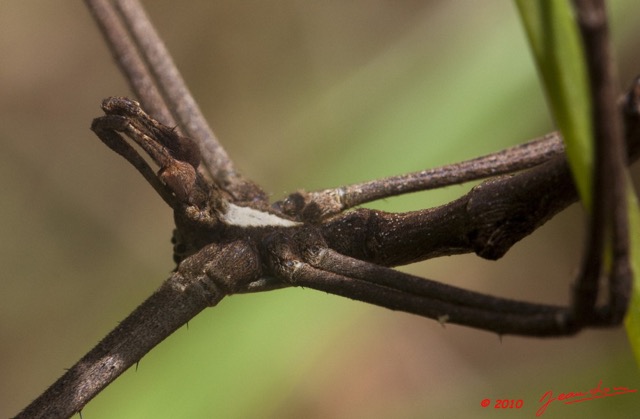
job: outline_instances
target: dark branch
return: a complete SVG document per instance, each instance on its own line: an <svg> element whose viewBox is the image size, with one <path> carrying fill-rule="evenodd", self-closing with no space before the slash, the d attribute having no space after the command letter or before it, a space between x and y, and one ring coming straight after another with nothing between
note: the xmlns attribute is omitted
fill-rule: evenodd
<svg viewBox="0 0 640 419"><path fill-rule="evenodd" d="M613 248L613 260L609 272L605 272L610 281L608 317L612 323L620 323L624 317L630 296L632 274L629 259L629 246L626 191L626 159L619 112L616 102L617 92L613 57L610 50L606 9L604 0L574 0L583 39L588 70L592 105L592 120L595 144L595 153L592 183L592 204L590 221L581 273L574 292L574 306L576 318L588 319L594 315L598 292L598 283L605 268L602 263L607 243L611 240Z"/></svg>
<svg viewBox="0 0 640 419"><path fill-rule="evenodd" d="M205 308L216 304L224 295L216 289L206 289L198 282L187 282L180 274L174 274L148 299L121 323L97 345L15 418L67 418L82 410L84 406L104 388L130 367L139 361L146 353Z"/></svg>
<svg viewBox="0 0 640 419"><path fill-rule="evenodd" d="M207 307L214 306L226 295L237 292L241 288L258 279L260 262L254 252L242 243L236 242L223 245L209 245L180 266L179 270L166 280L160 288L135 310L97 345L15 418L58 418L69 417L78 412L96 395L112 381L137 362L155 346ZM232 283L228 278L235 278Z"/></svg>
<svg viewBox="0 0 640 419"><path fill-rule="evenodd" d="M137 0L116 0L115 5L139 52L157 83L159 89L175 119L184 130L185 134L193 138L198 138L201 145L206 166L211 172L214 179L222 186L226 186L233 182L237 175L235 168L226 152L215 136L195 102L164 44L156 32L144 10Z"/></svg>
<svg viewBox="0 0 640 419"><path fill-rule="evenodd" d="M519 174L485 181L457 200L436 208L397 214L362 208L333 218L322 224L322 232L330 247L348 256L386 266L402 265L434 257L473 252L487 259L497 259L503 256L511 246L525 237L569 205L577 200L577 195L564 157L556 157L551 161Z"/></svg>
<svg viewBox="0 0 640 419"><path fill-rule="evenodd" d="M329 219L320 226L329 247L351 257L386 266L396 266L440 256L474 252L483 258L497 259L503 256L511 246L530 234L560 211L579 200L565 156L558 156L545 163L515 175L499 177L485 181L457 200L436 208L397 214L368 209L358 209ZM640 83L638 77L626 97L619 112L624 114L627 155L626 161L636 161L640 153Z"/></svg>
<svg viewBox="0 0 640 419"><path fill-rule="evenodd" d="M138 53L137 46L130 37L128 30L114 6L111 0L85 0L86 3L105 39L118 67L129 83L130 87L147 111L165 125L176 126L175 122L145 62Z"/></svg>

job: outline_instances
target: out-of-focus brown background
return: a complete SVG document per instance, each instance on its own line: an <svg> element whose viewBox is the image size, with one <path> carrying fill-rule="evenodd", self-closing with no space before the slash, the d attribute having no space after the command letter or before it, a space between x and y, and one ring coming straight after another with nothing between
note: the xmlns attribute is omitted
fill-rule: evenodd
<svg viewBox="0 0 640 419"><path fill-rule="evenodd" d="M213 2L147 2L148 10L210 123L243 172L260 182L276 199L298 188L317 189L450 163L530 139L553 129L513 4L509 2L359 0L347 2L279 1ZM538 340L497 335L390 311L309 290L291 289L257 295L234 296L200 315L141 360L138 371L128 371L84 409L85 418L250 418L322 418L533 417L543 392L585 391L597 385L640 388L638 370L622 329L584 332L574 338ZM0 2L0 332L0 417L16 414L95 344L165 279L172 268L170 239L172 220L170 211L132 167L101 144L88 128L105 96L130 94L82 2L33 1ZM497 264L469 256L443 258L404 268L426 277L504 296L565 304L581 253L584 217L576 205L519 244ZM612 1L616 50L623 84L640 71L638 1ZM640 395L632 394L572 405L552 404L544 417L632 417L640 406ZM397 211L437 205L468 190L466 186L380 202L374 207ZM523 399L524 408L505 412L492 408L497 399ZM479 405L484 398L492 400L488 409Z"/></svg>

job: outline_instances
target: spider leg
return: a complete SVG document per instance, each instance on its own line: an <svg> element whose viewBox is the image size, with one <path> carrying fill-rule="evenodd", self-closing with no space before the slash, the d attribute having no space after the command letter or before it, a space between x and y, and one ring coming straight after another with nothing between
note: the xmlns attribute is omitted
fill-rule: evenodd
<svg viewBox="0 0 640 419"><path fill-rule="evenodd" d="M528 303L510 299L494 297L489 295L467 290L428 279L401 272L397 270L377 265L348 257L330 249L322 249L310 264L316 268L343 275L400 291L409 294L431 298L445 302L462 306L480 308L490 307L497 312L526 314L543 312L556 313L559 307L555 306Z"/></svg>
<svg viewBox="0 0 640 419"><path fill-rule="evenodd" d="M94 121L92 129L99 131L108 145L116 147L122 151L116 150L135 166L161 195L166 202L173 208L179 203L201 205L207 198L207 188L197 169L200 162L200 156L195 143L191 140L178 134L175 129L162 124L144 112L136 101L120 97L111 97L103 100L102 107L107 116ZM149 175L152 171L146 163L142 164L142 157L134 157L135 152L131 148L116 144L125 142L115 131L124 133L142 148L160 168L157 175ZM157 187L159 183L166 185L164 193ZM170 201L166 196L173 193L177 199ZM159 182L150 179L157 178Z"/></svg>
<svg viewBox="0 0 640 419"><path fill-rule="evenodd" d="M511 334L535 336L552 336L573 334L578 331L567 308L559 306L531 303L493 296L459 288L344 256L329 249L323 249L308 266L296 271L295 283L312 288L316 288L396 310L404 311L445 322L459 324L503 334Z"/></svg>
<svg viewBox="0 0 640 419"><path fill-rule="evenodd" d="M145 108L162 121L171 124L175 121L184 133L190 137L198 140L196 145L202 158L203 165L217 185L229 193L238 201L253 201L259 192L259 199L264 202L268 201L267 195L255 184L242 177L209 126L188 89L164 44L157 33L140 3L135 1L86 0L89 8L97 22L120 68L127 77L135 94L142 102Z"/></svg>
<svg viewBox="0 0 640 419"><path fill-rule="evenodd" d="M435 282L342 255L326 247L313 231L304 228L293 237L276 232L264 241L269 266L273 274L290 285L310 288L392 309L435 319L442 323L453 323L491 331L501 334L511 334L535 336L555 336L575 334L578 330L569 310L564 307L524 302L482 294Z"/></svg>
<svg viewBox="0 0 640 419"><path fill-rule="evenodd" d="M126 117L115 115L108 115L94 119L92 123L91 128L105 145L123 157L136 168L169 206L173 208L177 205L177 200L159 179L154 171L142 156L118 133L126 130L129 122Z"/></svg>
<svg viewBox="0 0 640 419"><path fill-rule="evenodd" d="M298 191L274 205L286 213L310 221L318 221L359 205L377 200L414 192L430 190L511 173L534 167L564 153L562 140L558 132L552 132L540 138L490 154L450 165L345 186L333 189L328 189L312 192Z"/></svg>
<svg viewBox="0 0 640 419"><path fill-rule="evenodd" d="M495 332L499 334L510 334L534 336L549 336L570 335L576 332L566 308L524 303L480 294L484 300L492 300L493 304L483 308L473 305L464 305L446 300L448 296L437 293L432 297L413 293L361 279L317 268L305 263L297 263L290 277L293 285L311 288L384 307L434 319L442 323L453 323ZM515 303L526 308L524 313L509 311L505 308Z"/></svg>

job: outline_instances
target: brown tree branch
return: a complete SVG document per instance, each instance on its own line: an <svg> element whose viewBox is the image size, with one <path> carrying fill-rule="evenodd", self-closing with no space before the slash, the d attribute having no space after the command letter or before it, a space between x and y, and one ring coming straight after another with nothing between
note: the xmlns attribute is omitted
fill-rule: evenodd
<svg viewBox="0 0 640 419"><path fill-rule="evenodd" d="M120 15L140 53L157 83L160 91L174 117L187 136L198 139L201 145L204 164L211 173L215 181L224 186L234 182L238 175L233 163L207 123L165 46L155 30L143 8L137 0L115 0L114 4Z"/></svg>
<svg viewBox="0 0 640 419"><path fill-rule="evenodd" d="M607 268L602 265L607 244L612 242L613 250L612 265L609 272L605 272L610 281L609 304L604 317L613 323L621 322L626 312L630 295L632 275L629 257L629 246L626 189L626 163L625 148L621 126L621 119L616 101L618 93L613 56L610 50L606 8L604 0L575 0L574 2L581 31L589 75L592 109L592 121L595 144L595 152L592 186L592 205L585 252L581 269L581 274L574 290L574 306L576 319L588 319L594 316L600 277Z"/></svg>
<svg viewBox="0 0 640 419"><path fill-rule="evenodd" d="M497 259L503 256L513 244L525 237L566 207L578 199L570 176L570 172L563 157L558 158L522 173L485 181L460 198L442 206L430 209L397 214L368 209L358 209L330 219L322 225L322 232L329 246L341 253L355 258L386 266L398 266L434 257L472 252L488 259Z"/></svg>
<svg viewBox="0 0 640 419"><path fill-rule="evenodd" d="M215 305L224 295L216 289L204 289L201 283L186 283L183 277L176 272L158 290L124 320L95 347L82 358L41 395L19 414L15 418L67 418L81 411L84 406L103 389L131 366L138 362L146 353L205 308Z"/></svg>
<svg viewBox="0 0 640 419"><path fill-rule="evenodd" d="M164 124L172 126L176 124L154 79L151 75L146 63L139 54L136 44L131 38L127 27L121 18L112 1L108 0L85 0L88 8L102 33L119 69L125 77L131 88L146 110Z"/></svg>
<svg viewBox="0 0 640 419"><path fill-rule="evenodd" d="M254 274L260 262L242 243L233 243L225 245L212 245L204 249L199 257L194 258L164 282L160 288L145 301L100 342L41 395L19 414L15 418L65 418L81 411L84 406L103 389L131 366L135 364L155 346L207 307L215 306L224 296L237 291L236 286L243 286L257 279ZM235 277L235 282L225 286L231 276Z"/></svg>

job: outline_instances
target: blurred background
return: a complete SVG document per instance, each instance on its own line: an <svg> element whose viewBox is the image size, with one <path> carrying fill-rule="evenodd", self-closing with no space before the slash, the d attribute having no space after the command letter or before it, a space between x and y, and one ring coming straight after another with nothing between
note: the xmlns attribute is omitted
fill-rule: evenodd
<svg viewBox="0 0 640 419"><path fill-rule="evenodd" d="M553 129L515 8L511 2L421 1L412 0L185 2L147 1L147 9L218 137L247 176L260 182L277 199L294 190L324 188L451 163L529 140ZM326 418L533 417L544 392L586 391L598 385L640 388L639 372L622 329L586 331L573 338L533 339L497 335L391 311L310 290L290 289L255 295L233 296L195 318L142 359L137 371L129 370L83 409L84 418ZM131 95L82 2L0 1L0 238L0 418L14 415L53 382L163 282L172 268L172 213L135 170L107 148L88 129L104 96ZM582 248L584 216L577 204L514 247L500 262L488 262L471 255L435 259L402 269L429 278L497 295L551 303L566 304ZM616 52L624 86L639 72L640 2L619 0L611 3ZM543 417L633 417L640 405L638 393L572 405L552 404ZM463 194L470 186L460 186L375 203L371 206L393 212L436 206ZM497 399L524 400L523 408L504 412L492 408ZM491 399L491 407L481 408L482 399Z"/></svg>

